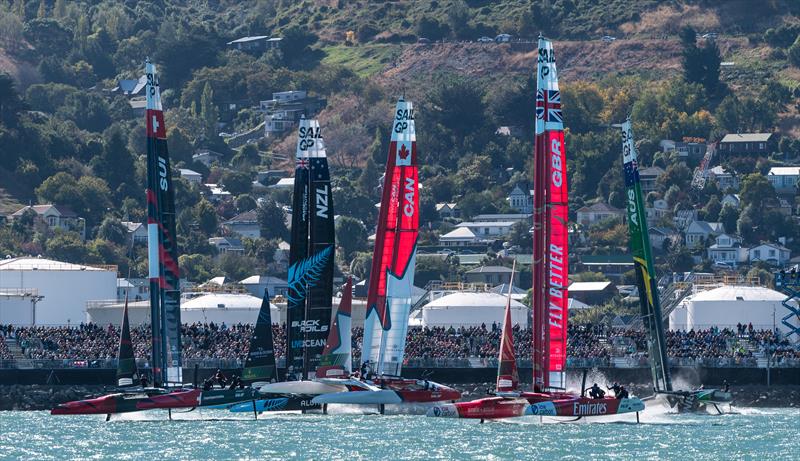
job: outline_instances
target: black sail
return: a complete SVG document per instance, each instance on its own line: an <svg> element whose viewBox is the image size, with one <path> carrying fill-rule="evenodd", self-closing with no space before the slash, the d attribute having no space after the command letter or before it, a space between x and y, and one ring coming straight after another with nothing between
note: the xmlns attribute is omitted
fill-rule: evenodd
<svg viewBox="0 0 800 461"><path fill-rule="evenodd" d="M136 366L132 341L130 331L128 315L128 298L126 294L125 304L123 311L123 315L118 353L118 363L116 376L117 380L117 385L120 387L133 386L133 377L136 372Z"/></svg>
<svg viewBox="0 0 800 461"><path fill-rule="evenodd" d="M249 382L262 381L271 381L277 379L277 375L272 328L272 323L268 290L265 291L262 303L255 326L243 372L242 379Z"/></svg>
<svg viewBox="0 0 800 461"><path fill-rule="evenodd" d="M147 185L148 220L148 252L152 337L152 357L153 383L158 386L174 383L182 383L182 362L180 338L180 297L174 193L158 79L154 65L147 61L146 68L146 79Z"/></svg>
<svg viewBox="0 0 800 461"><path fill-rule="evenodd" d="M319 362L327 339L332 309L334 251L334 214L329 172L323 139L318 121L302 119L300 123L297 148L294 193L292 211L292 225L290 257L287 325L287 367L292 366L295 372L301 371L304 379L312 376Z"/></svg>

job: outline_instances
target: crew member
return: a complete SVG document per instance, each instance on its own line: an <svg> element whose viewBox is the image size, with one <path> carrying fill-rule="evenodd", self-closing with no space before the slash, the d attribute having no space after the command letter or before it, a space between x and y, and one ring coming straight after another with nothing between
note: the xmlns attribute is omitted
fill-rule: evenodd
<svg viewBox="0 0 800 461"><path fill-rule="evenodd" d="M723 389L726 393L730 391L730 386L726 379L725 381L724 379L723 384Z"/></svg>
<svg viewBox="0 0 800 461"><path fill-rule="evenodd" d="M611 387L607 386L608 389L614 391L615 397L619 395L621 388L621 386L616 382L615 381Z"/></svg>
<svg viewBox="0 0 800 461"><path fill-rule="evenodd" d="M629 397L629 394L627 390L626 390L624 386L619 386L620 389L618 393L615 394L616 398L622 400L620 399L625 399Z"/></svg>
<svg viewBox="0 0 800 461"><path fill-rule="evenodd" d="M227 384L227 380L225 376L221 371L222 370L218 369L217 370L214 376L215 379L220 386L224 388Z"/></svg>
<svg viewBox="0 0 800 461"><path fill-rule="evenodd" d="M295 373L293 365L289 365L287 369L287 373L286 378L287 381L297 381L298 379Z"/></svg>
<svg viewBox="0 0 800 461"><path fill-rule="evenodd" d="M604 391L599 387L597 383L594 383L592 387L590 388L589 393L590 397L594 399L601 399L605 397L605 391Z"/></svg>
<svg viewBox="0 0 800 461"><path fill-rule="evenodd" d="M146 388L148 385L148 381L147 376L143 373L141 374L140 375L140 384L142 388Z"/></svg>

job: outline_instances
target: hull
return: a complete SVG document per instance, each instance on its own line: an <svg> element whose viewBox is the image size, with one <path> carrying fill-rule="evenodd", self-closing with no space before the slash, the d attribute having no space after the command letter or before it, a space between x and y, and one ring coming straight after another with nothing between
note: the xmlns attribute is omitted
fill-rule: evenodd
<svg viewBox="0 0 800 461"><path fill-rule="evenodd" d="M285 382L269 383L259 388L260 393L279 394L314 395L343 392L348 389L342 385L328 384L316 381L286 381Z"/></svg>
<svg viewBox="0 0 800 461"><path fill-rule="evenodd" d="M452 404L437 405L429 409L427 413L428 417L458 418L479 419L500 419L524 416L528 407L530 406L527 400L523 398L489 397L467 402L460 402Z"/></svg>
<svg viewBox="0 0 800 461"><path fill-rule="evenodd" d="M629 413L634 413L645 410L644 403L639 398L629 398L621 399L611 398L595 399L584 397L574 397L571 398L539 402L530 405L526 410L525 415L543 416L583 417L592 416L602 416Z"/></svg>
<svg viewBox="0 0 800 461"><path fill-rule="evenodd" d="M156 396L137 402L137 409L141 410L158 409L167 409L221 406L229 405L241 402L248 402L260 398L260 394L252 388L247 388L243 389L214 389L206 391L195 389L186 389L177 391L162 395Z"/></svg>
<svg viewBox="0 0 800 461"><path fill-rule="evenodd" d="M138 403L147 400L164 391L154 390L152 391L135 392L123 393L125 392L111 394L95 398L68 402L58 405L51 410L51 415L79 415L100 414L121 413L139 411Z"/></svg>
<svg viewBox="0 0 800 461"><path fill-rule="evenodd" d="M274 398L255 400L255 411L259 413L275 411L291 411L314 410L320 409L320 406L313 403L310 398L305 398L294 396L287 397L276 397ZM254 411L253 402L242 402L229 407L230 411L236 413L251 413Z"/></svg>
<svg viewBox="0 0 800 461"><path fill-rule="evenodd" d="M368 389L361 390L358 386L352 385L348 386L351 391L319 396L314 399L315 403L369 404L428 403L459 400L461 396L460 392L449 387L434 382L421 380L396 378L392 378L366 382Z"/></svg>

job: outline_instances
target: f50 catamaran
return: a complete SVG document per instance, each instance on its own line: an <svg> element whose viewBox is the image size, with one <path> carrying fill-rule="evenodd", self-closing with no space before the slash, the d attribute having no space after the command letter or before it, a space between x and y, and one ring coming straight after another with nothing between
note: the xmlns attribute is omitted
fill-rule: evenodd
<svg viewBox="0 0 800 461"><path fill-rule="evenodd" d="M655 275L643 198L638 170L638 157L633 137L631 121L629 117L620 127L622 134L622 151L627 203L627 214L630 238L630 246L633 256L643 324L647 334L654 393L668 396L670 404L684 411L695 411L707 405L712 405L721 413L718 404L730 403L733 397L728 391L718 389L674 390L671 382L660 299Z"/></svg>
<svg viewBox="0 0 800 461"><path fill-rule="evenodd" d="M446 386L425 380L404 379L400 377L404 355L414 277L417 239L419 231L419 190L414 111L413 104L401 97L396 105L385 175L369 284L366 315L361 357L363 374L360 386L351 387L351 392L322 395L313 400L318 403L378 404L383 412L383 405L410 402L430 402L460 399L460 392Z"/></svg>

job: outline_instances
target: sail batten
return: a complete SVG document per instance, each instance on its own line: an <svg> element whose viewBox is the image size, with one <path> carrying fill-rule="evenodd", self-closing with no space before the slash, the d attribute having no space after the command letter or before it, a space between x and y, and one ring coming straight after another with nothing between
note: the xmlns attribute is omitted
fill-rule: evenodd
<svg viewBox="0 0 800 461"><path fill-rule="evenodd" d="M534 387L539 390L551 387L563 388L566 368L568 259L568 196L562 110L554 52L550 41L540 37L537 58L536 124L534 162L533 271L533 361Z"/></svg>
<svg viewBox="0 0 800 461"><path fill-rule="evenodd" d="M419 191L416 141L413 103L400 98L396 106L385 174L368 291L367 309L361 362L371 362L379 374L400 375L402 366L415 269L416 249L419 226Z"/></svg>
<svg viewBox="0 0 800 461"><path fill-rule="evenodd" d="M182 372L180 302L179 272L176 233L175 203L170 161L167 147L166 130L160 96L159 82L154 65L148 61L146 65L146 104L147 164L148 250L151 302L152 348L152 363L154 384L183 383Z"/></svg>
<svg viewBox="0 0 800 461"><path fill-rule="evenodd" d="M648 346L654 387L656 391L672 391L672 386L668 363L660 302L657 286L646 219L646 214L638 169L638 157L633 138L631 120L629 119L621 125L624 175L627 203L626 208L630 239L630 246L634 261L634 268L639 293L641 316L648 335Z"/></svg>
<svg viewBox="0 0 800 461"><path fill-rule="evenodd" d="M304 380L314 374L327 340L331 317L332 301L334 257L334 213L329 171L323 138L318 120L301 119L298 132L290 252L287 334L287 365L302 373Z"/></svg>

